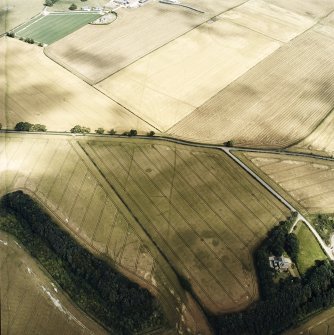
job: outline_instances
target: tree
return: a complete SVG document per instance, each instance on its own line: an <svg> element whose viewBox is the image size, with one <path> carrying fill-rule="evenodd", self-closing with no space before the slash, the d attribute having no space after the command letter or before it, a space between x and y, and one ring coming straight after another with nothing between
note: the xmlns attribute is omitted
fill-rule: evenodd
<svg viewBox="0 0 334 335"><path fill-rule="evenodd" d="M69 8L69 10L76 10L77 8L77 6L73 3L72 3Z"/></svg>
<svg viewBox="0 0 334 335"><path fill-rule="evenodd" d="M234 145L234 141L232 140L227 141L225 144L227 147L233 147Z"/></svg>
<svg viewBox="0 0 334 335"><path fill-rule="evenodd" d="M96 133L101 135L104 134L105 130L103 128L99 128L95 130Z"/></svg>
<svg viewBox="0 0 334 335"><path fill-rule="evenodd" d="M137 130L133 129L131 129L129 133L129 136L136 136L137 134Z"/></svg>
<svg viewBox="0 0 334 335"><path fill-rule="evenodd" d="M2 128L2 124L0 122L0 131Z"/></svg>
<svg viewBox="0 0 334 335"><path fill-rule="evenodd" d="M30 127L30 131L37 132L46 132L46 130L47 130L45 125L39 124L33 124L31 128Z"/></svg>
<svg viewBox="0 0 334 335"><path fill-rule="evenodd" d="M80 133L84 134L86 133L90 133L90 128L78 125L75 126L71 129L70 130L71 133Z"/></svg>
<svg viewBox="0 0 334 335"><path fill-rule="evenodd" d="M34 124L32 124L28 122L20 122L16 124L14 128L17 131L30 131L33 125Z"/></svg>
<svg viewBox="0 0 334 335"><path fill-rule="evenodd" d="M108 131L108 134L113 135L117 134L115 133L117 132L113 129L112 129Z"/></svg>
<svg viewBox="0 0 334 335"><path fill-rule="evenodd" d="M299 251L299 242L296 235L292 233L290 234L288 234L285 241L285 245L284 247L289 256L291 257L292 261L296 263Z"/></svg>
<svg viewBox="0 0 334 335"><path fill-rule="evenodd" d="M147 133L147 136L152 137L156 134L155 133L154 131L151 131Z"/></svg>
<svg viewBox="0 0 334 335"><path fill-rule="evenodd" d="M15 37L15 33L13 32L8 32L7 31L6 36L13 38Z"/></svg>
<svg viewBox="0 0 334 335"><path fill-rule="evenodd" d="M52 7L53 5L53 1L51 0L46 0L44 4L46 6Z"/></svg>
<svg viewBox="0 0 334 335"><path fill-rule="evenodd" d="M24 40L25 42L30 44L34 44L34 40L31 38L25 38Z"/></svg>

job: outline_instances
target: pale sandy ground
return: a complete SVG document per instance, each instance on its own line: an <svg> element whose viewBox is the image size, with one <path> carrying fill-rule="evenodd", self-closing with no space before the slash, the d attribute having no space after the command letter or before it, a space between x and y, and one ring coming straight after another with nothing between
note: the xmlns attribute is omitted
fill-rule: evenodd
<svg viewBox="0 0 334 335"><path fill-rule="evenodd" d="M9 235L0 231L0 266L1 270L0 274L1 296L1 334L13 334L17 335L32 334L43 334L56 335L60 334L69 335L104 335L108 333L105 330L74 305L69 298L63 294L61 290L41 269L39 264L24 251L23 247L19 244Z"/></svg>
<svg viewBox="0 0 334 335"><path fill-rule="evenodd" d="M0 101L0 121L4 127L13 128L17 122L22 121L45 124L48 130L63 131L69 131L74 125L78 124L90 127L92 131L100 127L107 129L115 128L120 131L127 130L134 128L145 132L153 128L75 76L52 61L43 54L43 49L35 45L30 45L15 39L2 37L0 41L0 86L5 89L1 90Z"/></svg>

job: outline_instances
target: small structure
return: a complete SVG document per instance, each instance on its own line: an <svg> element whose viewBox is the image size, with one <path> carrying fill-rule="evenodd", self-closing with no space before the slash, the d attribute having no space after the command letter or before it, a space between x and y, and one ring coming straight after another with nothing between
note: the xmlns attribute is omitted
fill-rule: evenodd
<svg viewBox="0 0 334 335"><path fill-rule="evenodd" d="M91 8L89 6L85 6L80 8L82 9L80 10L85 11L91 11Z"/></svg>
<svg viewBox="0 0 334 335"><path fill-rule="evenodd" d="M291 266L292 266L292 262L291 259L282 255L282 256L277 257L275 256L270 256L269 259L269 263L270 267L274 269L279 272L288 271Z"/></svg>

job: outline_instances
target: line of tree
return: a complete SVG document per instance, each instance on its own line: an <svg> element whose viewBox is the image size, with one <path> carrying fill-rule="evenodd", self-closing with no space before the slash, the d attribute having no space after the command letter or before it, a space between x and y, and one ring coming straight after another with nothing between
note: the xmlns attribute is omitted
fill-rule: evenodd
<svg viewBox="0 0 334 335"><path fill-rule="evenodd" d="M19 122L15 125L14 130L19 131L37 132L46 132L47 130L45 125L39 124L34 124L27 122Z"/></svg>
<svg viewBox="0 0 334 335"><path fill-rule="evenodd" d="M212 316L211 320L216 329L218 334L229 334L227 335L241 334L258 335L279 334L297 324L309 316L330 306L334 305L334 263L328 260L322 261L317 261L315 266L309 269L305 274L300 277L292 277L282 278L278 282L274 280L275 274L275 270L270 267L268 257L274 254L278 255L283 251L290 253L290 258L295 258L298 253L298 245L293 234L288 234L293 222L293 218L282 222L269 233L267 238L259 247L255 253L255 263L259 281L260 293L260 300L252 305L246 310L241 312L217 316Z"/></svg>
<svg viewBox="0 0 334 335"><path fill-rule="evenodd" d="M160 306L155 298L145 289L130 281L114 269L110 263L93 255L72 238L70 234L60 228L42 208L27 195L21 191L6 194L1 200L0 207L0 228L15 236L37 260L41 263L54 279L69 295L80 308L99 321L114 334L132 334L159 327L166 323Z"/></svg>

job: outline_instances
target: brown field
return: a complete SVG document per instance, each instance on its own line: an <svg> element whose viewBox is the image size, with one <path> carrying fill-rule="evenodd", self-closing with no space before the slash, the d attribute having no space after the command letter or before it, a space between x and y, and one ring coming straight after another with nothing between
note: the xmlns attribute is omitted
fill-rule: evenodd
<svg viewBox="0 0 334 335"><path fill-rule="evenodd" d="M215 22L205 23L170 43L151 53L129 66L101 82L96 86L112 98L128 108L136 114L161 130L167 130L206 101L277 49L281 44L253 31L218 18Z"/></svg>
<svg viewBox="0 0 334 335"><path fill-rule="evenodd" d="M308 17L299 15L293 12L274 5L271 5L264 1L260 0L250 0L244 4L221 15L222 18L230 20L236 23L249 28L270 37L281 41L282 42L287 42L294 38L315 24L316 21Z"/></svg>
<svg viewBox="0 0 334 335"><path fill-rule="evenodd" d="M174 308L185 306L185 311L191 315L192 311L186 310L187 299L177 282L175 275L168 264L122 202L76 143L71 137L51 136L44 137L36 135L2 135L0 143L0 195L17 189L21 189L35 198L67 230L87 248L96 254L105 256L113 261L117 269L133 280L146 287L160 298L168 316L173 323L177 321L178 313ZM192 321L195 331L197 326L196 321Z"/></svg>
<svg viewBox="0 0 334 335"><path fill-rule="evenodd" d="M334 335L334 307L320 313L307 321L307 322L298 327L292 329L284 333L284 335L302 335L300 334L307 335Z"/></svg>
<svg viewBox="0 0 334 335"><path fill-rule="evenodd" d="M80 142L86 152L112 186L126 203L131 211L169 260L183 276L188 279L203 305L213 312L220 312L239 309L248 305L258 297L258 291L252 257L252 251L259 242L274 225L288 214L286 209L223 153L215 150L203 150L159 142L127 141L94 141Z"/></svg>
<svg viewBox="0 0 334 335"><path fill-rule="evenodd" d="M332 0L292 0L294 1L286 0L264 0L267 2L297 13L315 18L320 18L324 17L334 10L334 4Z"/></svg>
<svg viewBox="0 0 334 335"><path fill-rule="evenodd" d="M333 130L334 120L334 111L332 111L327 117L321 124L321 125L314 130L308 137L301 142L297 144L293 147L294 150L303 151L305 150L310 151L320 151L325 152L334 157L334 134Z"/></svg>
<svg viewBox="0 0 334 335"><path fill-rule="evenodd" d="M53 62L44 55L42 48L9 38L0 38L0 87L7 88L0 93L0 121L4 127L13 128L17 122L22 121L45 124L49 130L64 131L69 131L74 125L79 124L91 127L92 131L100 127L108 129L114 128L121 131L133 128L146 131L152 128L119 105Z"/></svg>
<svg viewBox="0 0 334 335"><path fill-rule="evenodd" d="M302 206L310 213L329 213L334 212L334 162L315 159L311 158L297 157L275 154L249 153L242 154L259 168L298 202Z"/></svg>
<svg viewBox="0 0 334 335"><path fill-rule="evenodd" d="M195 140L220 143L233 139L237 144L267 147L279 147L286 146L308 135L329 112L333 108L334 100L334 87L333 83L334 75L334 45L331 39L314 31L308 31L282 47L198 108L178 123L168 131L169 135Z"/></svg>
<svg viewBox="0 0 334 335"><path fill-rule="evenodd" d="M29 1L15 0L0 0L0 34L8 31L27 21L32 17L39 13L43 10L43 6L44 0L33 0Z"/></svg>
<svg viewBox="0 0 334 335"><path fill-rule="evenodd" d="M0 334L4 334L25 335L23 334L74 335L98 335L107 334L107 332L87 316L70 301L41 269L37 263L27 254L15 240L5 233L0 232L0 271L1 313Z"/></svg>

